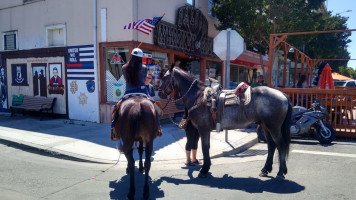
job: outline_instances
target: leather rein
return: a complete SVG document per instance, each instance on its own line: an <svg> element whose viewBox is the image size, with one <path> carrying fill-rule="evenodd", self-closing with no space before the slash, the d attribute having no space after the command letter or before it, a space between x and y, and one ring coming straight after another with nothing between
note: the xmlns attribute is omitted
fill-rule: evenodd
<svg viewBox="0 0 356 200"><path fill-rule="evenodd" d="M177 99L174 99L171 94L174 90L173 83L173 71L172 71L170 84L171 90L172 92L169 94L167 94L166 90L163 90L163 93L168 96L169 96L168 101L164 107L161 109L163 110L167 107L168 103L172 100L174 102L176 102L183 99L190 91L195 83L199 81L196 79L192 82L189 88L185 93L184 95ZM189 109L188 110L188 116L189 118L189 114L191 110L193 110L199 106L197 105L195 105ZM173 118L170 118L171 122L175 124L176 125L180 125L176 123L171 119Z"/></svg>

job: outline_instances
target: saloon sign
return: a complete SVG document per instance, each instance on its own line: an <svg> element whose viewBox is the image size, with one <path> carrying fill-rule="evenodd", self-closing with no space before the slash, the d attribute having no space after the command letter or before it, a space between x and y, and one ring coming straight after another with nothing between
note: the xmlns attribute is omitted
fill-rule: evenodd
<svg viewBox="0 0 356 200"><path fill-rule="evenodd" d="M160 22L156 27L154 33L154 43L159 46L165 48L172 49L188 53L205 56L216 57L213 51L213 39L208 36L208 23L205 17L200 10L195 8L191 6L185 6L178 9L177 19L177 23L176 25L163 21Z"/></svg>

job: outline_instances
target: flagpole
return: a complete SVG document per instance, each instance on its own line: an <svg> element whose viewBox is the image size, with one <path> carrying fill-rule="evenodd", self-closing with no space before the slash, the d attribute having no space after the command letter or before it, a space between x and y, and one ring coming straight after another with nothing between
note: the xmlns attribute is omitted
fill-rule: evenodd
<svg viewBox="0 0 356 200"><path fill-rule="evenodd" d="M138 46L137 48L139 48L141 45L149 35L148 33ZM165 12L162 16L162 19L165 15Z"/></svg>

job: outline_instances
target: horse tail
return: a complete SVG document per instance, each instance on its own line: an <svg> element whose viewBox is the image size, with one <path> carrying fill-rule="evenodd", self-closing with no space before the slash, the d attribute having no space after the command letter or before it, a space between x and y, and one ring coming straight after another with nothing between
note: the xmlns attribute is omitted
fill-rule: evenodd
<svg viewBox="0 0 356 200"><path fill-rule="evenodd" d="M129 109L130 110L125 119L126 119L123 126L121 127L126 127L126 129L121 129L120 131L125 138L123 138L123 146L119 150L122 152L128 152L134 143L136 138L137 138L139 133L140 127L141 107L142 106L138 103L127 109Z"/></svg>
<svg viewBox="0 0 356 200"><path fill-rule="evenodd" d="M141 108L141 104L139 103L137 103L131 113L132 113L130 118L129 120L129 124L131 132L131 136L135 138L134 139L138 137L139 132L140 128Z"/></svg>
<svg viewBox="0 0 356 200"><path fill-rule="evenodd" d="M292 114L293 110L292 109L292 105L289 99L288 100L288 110L285 118L281 128L282 135L284 143L284 147L286 152L286 158L288 157L290 144L290 128L292 121Z"/></svg>

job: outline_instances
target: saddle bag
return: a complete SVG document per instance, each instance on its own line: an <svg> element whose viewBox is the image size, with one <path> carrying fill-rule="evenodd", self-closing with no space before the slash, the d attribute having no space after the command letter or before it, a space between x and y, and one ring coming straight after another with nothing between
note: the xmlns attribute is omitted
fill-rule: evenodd
<svg viewBox="0 0 356 200"><path fill-rule="evenodd" d="M188 122L188 119L182 119L179 125L179 128L185 130L187 126Z"/></svg>

